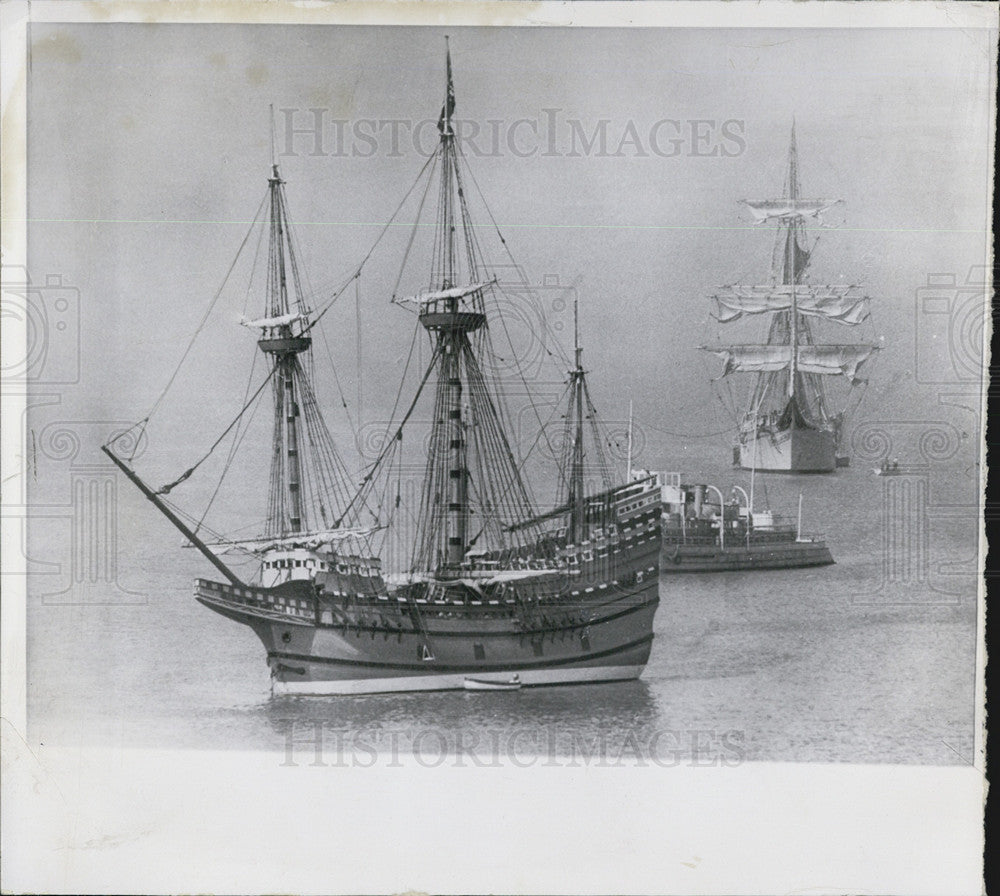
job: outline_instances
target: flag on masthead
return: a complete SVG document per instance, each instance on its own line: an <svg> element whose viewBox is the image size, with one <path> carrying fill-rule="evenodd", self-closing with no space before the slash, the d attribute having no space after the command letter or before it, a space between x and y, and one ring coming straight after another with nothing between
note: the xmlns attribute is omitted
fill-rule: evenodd
<svg viewBox="0 0 1000 896"><path fill-rule="evenodd" d="M438 129L441 134L452 134L451 119L452 114L455 108L455 97L452 76L452 72L450 56L450 48L447 48L446 53L447 86L445 103L443 104L438 124ZM447 36L446 38L446 47L447 47Z"/></svg>

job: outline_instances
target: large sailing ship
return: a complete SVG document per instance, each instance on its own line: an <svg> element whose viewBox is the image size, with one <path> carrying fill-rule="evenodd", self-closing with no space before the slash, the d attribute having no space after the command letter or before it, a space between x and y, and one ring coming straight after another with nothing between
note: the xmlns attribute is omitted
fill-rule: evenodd
<svg viewBox="0 0 1000 896"><path fill-rule="evenodd" d="M861 399L859 390L851 408L850 390L866 384L858 369L871 358L879 346L865 343L819 342L819 331L824 322L853 328L869 318L869 297L854 285L812 285L806 278L815 245L809 246L806 221L815 219L841 200L801 198L795 130L793 122L785 192L783 198L745 202L758 224L777 223L777 233L770 284L749 286L735 285L722 286L713 298L717 305L716 319L722 324L731 324L746 316L767 315L770 320L765 343L703 346L726 360L723 375L751 374L754 382L739 418L733 463L750 471L829 472L850 462L844 444L845 419ZM836 405L823 380L837 376L848 384L848 396L841 396L842 404Z"/></svg>
<svg viewBox="0 0 1000 896"><path fill-rule="evenodd" d="M224 580L198 579L193 592L203 605L252 629L265 646L274 692L318 695L479 687L590 682L638 678L650 654L658 595L660 491L652 477L615 485L603 469L600 489L588 494L592 461L603 459L598 421L590 397L578 334L568 376L558 494L553 509L541 514L529 490L524 461L514 455L502 386L484 360L497 358L491 342L491 299L500 287L484 256L469 214L466 168L452 120L455 104L450 55L436 152L417 178L438 182L433 248L421 290L391 303L411 310L429 340L429 359L405 413L386 429L384 446L355 488L321 413L313 371L312 343L325 308L316 312L304 286L279 166L272 166L266 202L269 244L262 316L243 323L258 332L256 346L266 360L266 377L208 453L232 435L231 455L243 441L247 416L271 383L273 424L266 527L256 539L208 538L202 520L190 517L166 496L198 470L201 460L160 490L148 486L113 442L103 448L124 473L214 566ZM408 507L401 487L403 433L412 433L425 392L432 426L418 501ZM410 555L399 570L382 569L388 534L395 527L407 534ZM239 573L226 556L239 554L252 573Z"/></svg>

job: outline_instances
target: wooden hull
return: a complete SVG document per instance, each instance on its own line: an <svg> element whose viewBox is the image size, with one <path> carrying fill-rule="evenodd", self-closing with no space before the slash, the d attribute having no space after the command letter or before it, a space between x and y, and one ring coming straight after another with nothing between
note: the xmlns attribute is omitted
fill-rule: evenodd
<svg viewBox="0 0 1000 896"><path fill-rule="evenodd" d="M457 586L415 598L413 590L376 587L365 593L357 584L328 575L324 582L294 581L272 589L198 580L194 596L212 610L251 627L264 644L276 694L333 695L432 690L463 689L467 678L509 680L516 674L523 686L638 679L649 657L653 638L653 619L657 607L661 540L659 489L654 489L628 507L630 515L613 534L562 548L572 561L560 576L544 575L481 595Z"/></svg>
<svg viewBox="0 0 1000 896"><path fill-rule="evenodd" d="M197 597L203 604L252 628L264 644L277 693L325 695L465 688L465 678L486 676L507 679L516 673L524 686L601 681L638 678L649 657L653 637L652 624L658 601L658 575L653 570L645 587L626 592L606 593L601 601L567 604L563 615L526 630L516 616L478 621L425 618L423 630L400 630L376 623L354 626L323 626L303 617L266 618L230 598L229 585L199 582Z"/></svg>
<svg viewBox="0 0 1000 896"><path fill-rule="evenodd" d="M748 433L742 438L738 448L738 465L743 469L765 472L822 473L833 472L838 465L836 454L836 437L834 431L800 428L770 432Z"/></svg>

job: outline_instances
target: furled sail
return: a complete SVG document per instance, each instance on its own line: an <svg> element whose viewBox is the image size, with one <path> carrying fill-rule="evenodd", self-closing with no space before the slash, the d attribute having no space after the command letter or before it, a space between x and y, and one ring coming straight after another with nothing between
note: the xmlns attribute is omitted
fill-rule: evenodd
<svg viewBox="0 0 1000 896"><path fill-rule="evenodd" d="M852 326L862 322L869 317L868 297L857 292L856 288L851 286L815 286L795 285L794 290L794 304L799 314L829 320ZM745 314L771 313L791 310L793 303L793 287L789 285L770 286L727 286L714 296L718 309L716 319L723 323L735 321Z"/></svg>
<svg viewBox="0 0 1000 896"><path fill-rule="evenodd" d="M800 345L795 356L795 365L798 372L825 375L844 375L854 384L860 383L857 377L858 370L877 350L877 346L860 344L862 345ZM746 345L705 348L725 359L724 376L734 373L771 373L790 369L792 362L792 345Z"/></svg>
<svg viewBox="0 0 1000 896"><path fill-rule="evenodd" d="M704 347L725 360L725 366L722 377L733 373L762 372L769 373L787 369L791 362L791 347L787 345L743 345L720 348Z"/></svg>
<svg viewBox="0 0 1000 896"><path fill-rule="evenodd" d="M444 582L450 584L460 583L476 590L483 586L489 586L519 581L567 574L565 569L542 568L544 569L505 569L472 571L458 579L452 578L440 579L434 572L412 572L387 575L386 580L390 585L399 586L422 582Z"/></svg>
<svg viewBox="0 0 1000 896"><path fill-rule="evenodd" d="M356 527L297 533L282 537L222 541L208 545L215 553L226 553L234 551L257 553L273 550L288 550L297 548L311 550L327 547L351 538L364 538L376 531L376 527Z"/></svg>
<svg viewBox="0 0 1000 896"><path fill-rule="evenodd" d="M741 200L751 211L755 219L754 224L761 224L771 220L788 221L807 217L816 218L823 212L842 201L830 199L810 199L784 198L769 200Z"/></svg>
<svg viewBox="0 0 1000 896"><path fill-rule="evenodd" d="M272 317L267 317L249 321L245 319L240 320L243 326L263 329L287 326L306 317L299 310L285 314Z"/></svg>
<svg viewBox="0 0 1000 896"><path fill-rule="evenodd" d="M831 374L845 376L855 385L862 383L858 378L858 368L874 354L878 351L878 346L872 345L800 345L796 360L796 367L803 373Z"/></svg>
<svg viewBox="0 0 1000 896"><path fill-rule="evenodd" d="M526 570L499 570L487 576L481 583L490 585L538 578L544 576L563 575L566 571L559 569L530 569Z"/></svg>
<svg viewBox="0 0 1000 896"><path fill-rule="evenodd" d="M451 299L460 299L494 284L496 279L487 281L422 293L416 295L395 299L399 303L408 303L420 306L433 302Z"/></svg>
<svg viewBox="0 0 1000 896"><path fill-rule="evenodd" d="M852 384L860 384L857 374L859 368L879 349L873 345L858 344L854 345L803 345L798 348L796 365L800 372L831 375L842 375L849 379Z"/></svg>

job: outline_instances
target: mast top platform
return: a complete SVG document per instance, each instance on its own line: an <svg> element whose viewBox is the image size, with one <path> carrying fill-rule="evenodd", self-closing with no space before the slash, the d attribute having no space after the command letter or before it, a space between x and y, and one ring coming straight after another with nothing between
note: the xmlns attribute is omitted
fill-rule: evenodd
<svg viewBox="0 0 1000 896"><path fill-rule="evenodd" d="M486 323L486 315L480 312L460 311L422 311L419 316L420 322L425 329L432 331L470 332L478 329Z"/></svg>
<svg viewBox="0 0 1000 896"><path fill-rule="evenodd" d="M304 336L288 336L275 338L263 338L258 341L259 348L265 353L279 355L295 355L306 351L311 345L311 338Z"/></svg>

